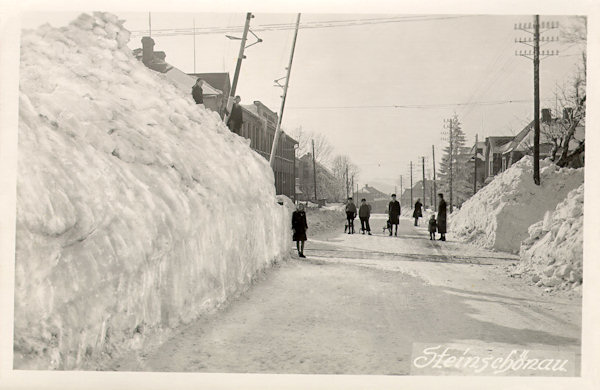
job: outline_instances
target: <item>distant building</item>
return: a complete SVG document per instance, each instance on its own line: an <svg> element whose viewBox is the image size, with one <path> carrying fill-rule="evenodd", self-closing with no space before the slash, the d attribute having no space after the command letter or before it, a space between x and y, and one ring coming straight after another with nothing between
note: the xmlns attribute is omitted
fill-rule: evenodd
<svg viewBox="0 0 600 390"><path fill-rule="evenodd" d="M340 194L336 193L338 189L337 180L333 174L324 166L317 162L313 167L313 158L311 153L307 153L298 159L296 171L298 182L298 186L301 192L298 196L298 200L305 201L310 201L322 204L326 201L335 201L340 200ZM317 199L315 199L315 186L314 173L316 169L317 175Z"/></svg>
<svg viewBox="0 0 600 390"><path fill-rule="evenodd" d="M242 105L242 112L243 124L239 135L250 140L250 147L257 152L262 155L265 159L269 160L274 139L278 115L259 101L254 101L253 105ZM296 185L295 158L295 146L298 142L282 131L279 140L275 154L274 168L275 184L277 194L283 194L294 200L296 199L295 190Z"/></svg>
<svg viewBox="0 0 600 390"><path fill-rule="evenodd" d="M490 182L496 174L500 173L502 169L502 154L504 150L503 147L505 147L513 140L514 136L493 136L485 138L485 146L484 153L486 166L485 170L486 174L485 183Z"/></svg>
<svg viewBox="0 0 600 390"><path fill-rule="evenodd" d="M484 153L486 146L486 142L478 142L472 146L469 152L470 157L467 162L471 173L471 175L475 175L475 163L476 165L476 175L477 188L478 190L484 185L486 177L486 162Z"/></svg>
<svg viewBox="0 0 600 390"><path fill-rule="evenodd" d="M355 203L360 205L360 200L364 198L371 206L371 213L386 213L388 205L391 199L391 194L387 194L378 190L374 187L365 184L365 186L359 189L355 194Z"/></svg>

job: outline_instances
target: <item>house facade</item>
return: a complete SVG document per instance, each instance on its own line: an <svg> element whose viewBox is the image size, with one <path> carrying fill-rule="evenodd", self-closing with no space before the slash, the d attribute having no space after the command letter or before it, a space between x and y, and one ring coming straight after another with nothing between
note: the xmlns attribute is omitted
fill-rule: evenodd
<svg viewBox="0 0 600 390"><path fill-rule="evenodd" d="M149 68L157 72L162 73L183 91L189 93L189 99L193 101L191 93L193 86L198 78L204 79L203 94L204 106L218 113L223 119L231 87L228 73L191 73L187 74L165 62L166 56L164 52L154 52L154 39L145 36L142 40L143 48L133 50L133 54ZM250 139L250 147L266 159L270 159L271 148L274 138L278 115L259 101L255 101L252 105L242 106L242 113L243 123L240 136ZM295 148L298 143L282 131L275 154L274 173L276 193L285 195L296 201Z"/></svg>
<svg viewBox="0 0 600 390"><path fill-rule="evenodd" d="M385 193L380 191L374 187L367 184L365 186L359 189L355 194L355 203L360 205L360 200L364 198L371 206L371 213L386 213L388 205L391 200L390 194Z"/></svg>
<svg viewBox="0 0 600 390"><path fill-rule="evenodd" d="M333 174L324 166L317 162L313 165L313 158L311 153L307 153L298 159L296 171L299 189L298 200L305 201L311 201L322 205L326 201L336 201L340 194L335 192L338 190L337 180ZM314 174L315 170L317 174L317 179L316 200L315 197L315 181Z"/></svg>
<svg viewBox="0 0 600 390"><path fill-rule="evenodd" d="M494 176L502 171L502 155L505 147L513 140L514 136L494 136L490 137L486 137L485 142L484 154L485 160L485 183L490 182L494 177Z"/></svg>
<svg viewBox="0 0 600 390"><path fill-rule="evenodd" d="M477 191L484 185L486 177L487 177L485 153L486 143L484 142L477 142L469 151L470 157L467 162L468 165L471 172L471 181L473 181L473 178L476 174L475 180L477 184Z"/></svg>
<svg viewBox="0 0 600 390"><path fill-rule="evenodd" d="M242 118L243 122L239 135L250 140L250 147L266 159L269 160L274 139L278 117L277 113L273 112L269 108L259 101L254 101L253 105L242 105ZM274 172L276 193L285 195L295 201L297 197L296 192L295 149L298 142L282 131L279 140L275 153L275 157L273 170Z"/></svg>

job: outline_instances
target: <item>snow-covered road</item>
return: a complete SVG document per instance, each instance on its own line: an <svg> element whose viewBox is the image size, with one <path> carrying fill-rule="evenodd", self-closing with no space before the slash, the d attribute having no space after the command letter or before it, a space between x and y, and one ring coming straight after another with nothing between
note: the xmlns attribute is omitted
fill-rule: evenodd
<svg viewBox="0 0 600 390"><path fill-rule="evenodd" d="M430 242L424 226L414 227L409 219L401 219L398 238L382 234L383 221L376 215L372 220L374 236L337 234L309 240L305 251L307 260L296 258L278 265L244 295L221 311L179 328L172 338L153 350L129 355L108 367L115 370L331 374L410 374L413 343L460 343L490 351L508 348L523 348L573 352L579 361L581 334L581 305L578 296L547 295L540 289L508 276L504 268L518 259L512 255L472 248L457 242Z"/></svg>

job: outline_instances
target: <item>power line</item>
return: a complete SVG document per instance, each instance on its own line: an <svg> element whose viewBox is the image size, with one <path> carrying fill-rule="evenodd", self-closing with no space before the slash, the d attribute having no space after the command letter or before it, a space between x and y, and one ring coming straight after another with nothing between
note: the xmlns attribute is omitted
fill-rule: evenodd
<svg viewBox="0 0 600 390"><path fill-rule="evenodd" d="M495 105L519 103L530 103L534 101L531 99L522 99L520 100L505 100L499 101L477 102L451 103L446 103L422 105L366 105L344 106L290 106L289 109L358 109L381 108L410 109L425 109L450 108L459 106L482 105ZM552 100L548 98L547 101Z"/></svg>
<svg viewBox="0 0 600 390"><path fill-rule="evenodd" d="M470 17L475 15L458 15L454 16L417 16L386 18L362 19L355 19L335 21L327 21L321 22L317 21L309 22L305 22L299 26L299 29L314 29L327 28L348 27L366 25L373 25L395 23L402 23L441 20L446 20ZM153 36L169 36L190 35L194 34L198 35L231 33L240 31L244 26L222 27L214 26L212 27L196 27L195 29L185 28L174 28L153 30ZM287 23L269 24L258 25L252 29L254 32L291 30L295 28L295 24ZM129 32L133 35L139 35L146 34L148 30L133 30Z"/></svg>

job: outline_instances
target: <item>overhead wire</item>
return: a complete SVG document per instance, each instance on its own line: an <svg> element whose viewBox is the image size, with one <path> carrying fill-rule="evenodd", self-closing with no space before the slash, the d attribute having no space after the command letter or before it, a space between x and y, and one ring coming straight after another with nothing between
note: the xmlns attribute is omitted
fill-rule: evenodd
<svg viewBox="0 0 600 390"><path fill-rule="evenodd" d="M415 16L382 18L364 19L356 19L333 21L307 21L300 24L299 29L307 29L330 28L345 27L365 25L427 21L455 19L469 17L474 15L454 15L452 16L425 16L419 17ZM214 26L212 27L195 27L195 34L199 35L204 34L217 34L237 32L242 30L243 26L224 27L220 26ZM295 23L281 23L277 24L265 24L254 26L253 32L291 30L295 29ZM194 34L194 29L186 28L172 28L170 29L163 29L153 30L153 36L168 36L187 35ZM147 30L132 30L131 35L138 35L147 33Z"/></svg>

